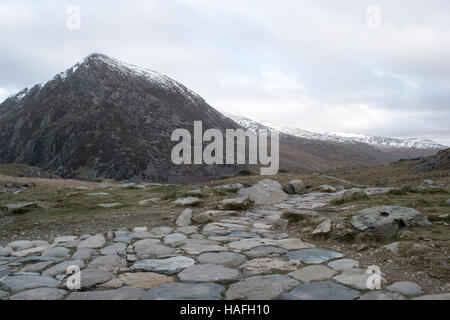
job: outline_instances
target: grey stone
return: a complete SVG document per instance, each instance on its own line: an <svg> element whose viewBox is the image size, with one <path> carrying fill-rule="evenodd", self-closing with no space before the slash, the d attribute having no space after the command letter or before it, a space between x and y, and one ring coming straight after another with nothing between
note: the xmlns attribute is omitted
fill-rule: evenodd
<svg viewBox="0 0 450 320"><path fill-rule="evenodd" d="M202 202L203 201L199 198L197 197L186 197L184 198L180 198L172 202L174 204L178 206L196 206L201 204Z"/></svg>
<svg viewBox="0 0 450 320"><path fill-rule="evenodd" d="M311 266L308 266L290 273L288 275L295 279L300 281L304 283L315 281L320 281L327 280L333 277L337 272L325 266L321 265L315 265Z"/></svg>
<svg viewBox="0 0 450 320"><path fill-rule="evenodd" d="M37 206L38 205L34 202L28 202L24 203L8 204L5 206L8 212L13 213L20 213Z"/></svg>
<svg viewBox="0 0 450 320"><path fill-rule="evenodd" d="M204 264L216 264L225 266L233 268L238 267L244 263L247 262L247 258L243 255L235 253L227 252L222 252L218 253L204 253L200 255L197 259L199 263Z"/></svg>
<svg viewBox="0 0 450 320"><path fill-rule="evenodd" d="M55 238L54 242L52 243L55 245L59 245L72 242L76 240L78 238L75 236L61 236L63 237L59 237Z"/></svg>
<svg viewBox="0 0 450 320"><path fill-rule="evenodd" d="M123 205L120 203L102 203L100 204L97 205L104 208L110 208L117 207Z"/></svg>
<svg viewBox="0 0 450 320"><path fill-rule="evenodd" d="M56 262L52 261L46 261L44 262L40 262L33 264L28 265L21 269L21 272L41 272L51 265L52 265Z"/></svg>
<svg viewBox="0 0 450 320"><path fill-rule="evenodd" d="M403 281L405 282L399 282L393 283L393 284L386 287L386 290L399 293L408 296L416 296L421 294L422 292L422 288L418 285L416 283Z"/></svg>
<svg viewBox="0 0 450 320"><path fill-rule="evenodd" d="M297 260L292 260L276 258L258 258L249 261L243 264L239 269L247 276L252 276L266 274L279 273L283 273L295 270L302 264Z"/></svg>
<svg viewBox="0 0 450 320"><path fill-rule="evenodd" d="M322 282L313 282L304 284L300 284L291 291L286 293L282 293L279 298L281 300L353 300L357 299L360 295L359 291L353 290L346 287L345 286L328 281Z"/></svg>
<svg viewBox="0 0 450 320"><path fill-rule="evenodd" d="M88 260L97 252L93 249L85 248L81 249L79 249L72 255L72 259L79 259L84 260Z"/></svg>
<svg viewBox="0 0 450 320"><path fill-rule="evenodd" d="M399 294L397 293L393 293L384 291L380 291L378 290L376 291L368 292L360 297L360 300L404 300L405 298Z"/></svg>
<svg viewBox="0 0 450 320"><path fill-rule="evenodd" d="M398 231L398 230L418 225L424 227L430 226L432 224L420 212L414 209L400 206L380 206L361 210L361 211L352 217L351 222L354 227L360 231L372 233L376 237L379 239L383 239L393 237Z"/></svg>
<svg viewBox="0 0 450 320"><path fill-rule="evenodd" d="M126 244L122 243L115 243L100 250L100 253L103 255L115 254L124 255L126 252L126 248L127 248Z"/></svg>
<svg viewBox="0 0 450 320"><path fill-rule="evenodd" d="M18 260L17 263L24 264L22 263L39 262L43 262L47 261L60 262L64 260L61 258L52 257L42 256L28 256L28 257Z"/></svg>
<svg viewBox="0 0 450 320"><path fill-rule="evenodd" d="M142 300L222 300L222 294L226 288L222 285L214 283L176 283L172 282L170 283L165 283L149 290L142 298Z"/></svg>
<svg viewBox="0 0 450 320"><path fill-rule="evenodd" d="M184 234L178 233L172 233L174 234L170 234L164 237L163 242L168 245L177 246L182 245L187 239L187 238Z"/></svg>
<svg viewBox="0 0 450 320"><path fill-rule="evenodd" d="M42 252L43 257L44 256L48 256L53 257L63 258L68 256L70 252L70 250L64 247L52 247L54 248L50 248Z"/></svg>
<svg viewBox="0 0 450 320"><path fill-rule="evenodd" d="M231 284L224 297L229 300L269 300L276 299L283 292L288 291L295 287L299 282L285 275L270 275L266 276L256 276L247 278L236 283Z"/></svg>
<svg viewBox="0 0 450 320"><path fill-rule="evenodd" d="M48 276L53 277L60 274L65 274L67 270L68 267L73 266L77 266L80 268L84 268L85 264L83 260L78 259L76 260L71 260L62 262L46 270L41 274L44 276Z"/></svg>
<svg viewBox="0 0 450 320"><path fill-rule="evenodd" d="M145 294L145 290L140 288L126 286L117 289L109 290L97 291L77 292L73 292L68 296L67 300L139 300Z"/></svg>
<svg viewBox="0 0 450 320"><path fill-rule="evenodd" d="M245 238L259 238L259 235L256 233L250 232L236 231L229 234L230 237Z"/></svg>
<svg viewBox="0 0 450 320"><path fill-rule="evenodd" d="M313 235L322 234L326 234L330 232L331 230L331 220L329 219L327 219L321 223L312 233Z"/></svg>
<svg viewBox="0 0 450 320"><path fill-rule="evenodd" d="M9 247L0 247L0 256L2 257L9 256L13 250Z"/></svg>
<svg viewBox="0 0 450 320"><path fill-rule="evenodd" d="M157 227L150 230L151 233L157 236L164 236L170 233L173 229L169 227Z"/></svg>
<svg viewBox="0 0 450 320"><path fill-rule="evenodd" d="M351 287L356 289L365 290L369 289L368 286L368 280L370 276L371 278L372 273L368 273L364 270L360 269L350 269L352 270L347 270L342 273L341 274L334 277L333 276L333 280L339 283L350 286Z"/></svg>
<svg viewBox="0 0 450 320"><path fill-rule="evenodd" d="M284 254L288 251L287 250L280 248L272 246L257 246L248 251L244 252L244 254L250 257L257 258L267 257L267 256L275 254Z"/></svg>
<svg viewBox="0 0 450 320"><path fill-rule="evenodd" d="M0 290L0 299L4 298L4 297L8 296L9 293L5 291Z"/></svg>
<svg viewBox="0 0 450 320"><path fill-rule="evenodd" d="M351 259L339 259L328 263L328 265L329 267L337 271L342 271L354 269L359 267L359 262L355 260Z"/></svg>
<svg viewBox="0 0 450 320"><path fill-rule="evenodd" d="M196 226L187 226L183 227L180 227L175 230L175 232L180 233L187 235L194 234L198 232L198 227Z"/></svg>
<svg viewBox="0 0 450 320"><path fill-rule="evenodd" d="M331 259L341 258L343 255L340 253L328 250L315 248L311 249L305 249L287 252L287 256L293 259L297 259L305 263L310 264L319 264L327 261Z"/></svg>
<svg viewBox="0 0 450 320"><path fill-rule="evenodd" d="M185 269L178 274L179 280L186 282L220 282L224 283L240 279L242 276L238 270L233 269L225 267L220 265L210 264L202 264L200 265L194 265Z"/></svg>
<svg viewBox="0 0 450 320"><path fill-rule="evenodd" d="M175 249L173 248L158 244L153 245L144 247L138 247L134 249L139 259L151 258L168 257L173 256L175 253Z"/></svg>
<svg viewBox="0 0 450 320"><path fill-rule="evenodd" d="M221 201L220 202L218 206L219 209L227 210L231 210L244 211L248 209L252 206L252 203L250 199L243 197L241 198L237 198L225 199Z"/></svg>
<svg viewBox="0 0 450 320"><path fill-rule="evenodd" d="M93 249L102 248L105 244L106 241L104 236L102 234L98 234L96 235L91 237L81 242L77 247L78 249L87 248Z"/></svg>
<svg viewBox="0 0 450 320"><path fill-rule="evenodd" d="M49 243L45 241L39 240L32 241L26 240L19 240L9 243L7 246L17 251L21 251L33 248L40 247L48 247Z"/></svg>
<svg viewBox="0 0 450 320"><path fill-rule="evenodd" d="M283 191L287 193L288 194L294 194L303 195L303 194L305 191L305 186L302 180L298 179L296 179L291 181L287 184L283 185Z"/></svg>
<svg viewBox="0 0 450 320"><path fill-rule="evenodd" d="M180 227L187 226L191 224L192 214L192 210L190 209L185 209L178 217L176 221L176 225Z"/></svg>
<svg viewBox="0 0 450 320"><path fill-rule="evenodd" d="M22 291L22 290L46 287L51 288L60 286L60 282L52 278L47 276L25 275L20 275L18 276L9 276L0 282L5 289L15 292L16 291Z"/></svg>
<svg viewBox="0 0 450 320"><path fill-rule="evenodd" d="M112 274L104 270L94 269L85 269L80 272L81 288L82 289L88 289L95 286L96 285L104 283L112 279Z"/></svg>
<svg viewBox="0 0 450 320"><path fill-rule="evenodd" d="M276 181L268 179L265 179L260 181L252 187L246 188L242 188L237 192L237 196L241 198L248 198L252 200L256 204L272 204L280 202L286 200L288 196L282 189L280 184Z"/></svg>
<svg viewBox="0 0 450 320"><path fill-rule="evenodd" d="M9 300L61 300L69 293L65 290L53 288L37 288L18 293L10 297L9 296Z"/></svg>
<svg viewBox="0 0 450 320"><path fill-rule="evenodd" d="M131 270L138 271L152 271L160 273L169 274L175 274L182 270L195 264L195 260L191 258L183 256L177 256L172 258L162 259L149 259L138 261L131 266Z"/></svg>
<svg viewBox="0 0 450 320"><path fill-rule="evenodd" d="M205 252L218 252L227 251L227 248L226 248L222 246L215 245L199 244L185 244L181 249L188 254L192 255L196 255L201 254Z"/></svg>
<svg viewBox="0 0 450 320"><path fill-rule="evenodd" d="M104 270L110 272L117 272L121 269L119 268L125 267L127 266L127 262L117 254L108 254L110 255L101 256L93 260L88 264L88 268L93 269L97 269Z"/></svg>

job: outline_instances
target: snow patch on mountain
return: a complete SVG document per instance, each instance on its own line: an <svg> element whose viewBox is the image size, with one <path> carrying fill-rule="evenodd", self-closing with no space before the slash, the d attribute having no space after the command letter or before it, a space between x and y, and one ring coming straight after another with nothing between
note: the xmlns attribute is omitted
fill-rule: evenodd
<svg viewBox="0 0 450 320"><path fill-rule="evenodd" d="M341 143L362 143L367 144L379 149L408 149L412 148L417 149L430 150L434 149L438 150L447 148L447 147L430 140L419 138L414 138L402 139L374 136L365 134L355 133L329 132L322 134L308 131L293 127L279 125L268 121L252 119L245 117L218 110L226 116L230 118L245 128L254 131L260 128L275 130L287 134L306 139L325 141L331 141Z"/></svg>

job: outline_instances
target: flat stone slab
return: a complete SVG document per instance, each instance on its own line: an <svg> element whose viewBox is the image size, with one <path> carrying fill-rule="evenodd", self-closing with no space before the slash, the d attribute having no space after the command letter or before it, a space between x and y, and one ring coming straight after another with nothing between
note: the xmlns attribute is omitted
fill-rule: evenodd
<svg viewBox="0 0 450 320"><path fill-rule="evenodd" d="M288 252L286 255L292 259L296 259L308 264L319 264L325 262L329 260L343 257L344 256L340 253L328 250L314 248L312 249L307 249L292 251Z"/></svg>
<svg viewBox="0 0 450 320"><path fill-rule="evenodd" d="M96 252L94 249L84 248L80 249L79 249L72 255L72 259L76 259L87 260L91 258Z"/></svg>
<svg viewBox="0 0 450 320"><path fill-rule="evenodd" d="M4 298L4 297L8 296L9 293L5 291L0 290L0 299Z"/></svg>
<svg viewBox="0 0 450 320"><path fill-rule="evenodd" d="M66 274L67 269L71 266L78 266L80 269L85 267L85 264L83 260L82 260L76 259L78 260L71 260L62 262L44 271L42 274L44 276L54 277L54 276L62 274Z"/></svg>
<svg viewBox="0 0 450 320"><path fill-rule="evenodd" d="M345 286L328 281L322 282L313 282L309 283L301 284L296 287L291 291L286 293L282 293L279 298L281 300L355 300L360 296L360 292L355 290L350 289Z"/></svg>
<svg viewBox="0 0 450 320"><path fill-rule="evenodd" d="M77 247L79 249L86 248L95 249L102 248L105 244L106 241L104 236L101 234L97 234L97 235L89 237L89 238L79 243Z"/></svg>
<svg viewBox="0 0 450 320"><path fill-rule="evenodd" d="M314 248L314 245L304 242L300 239L291 239L287 238L289 239L274 240L274 245L282 248L288 250L296 250L303 249Z"/></svg>
<svg viewBox="0 0 450 320"><path fill-rule="evenodd" d="M367 283L369 277L373 274L369 273L368 274L365 270L359 269L350 269L352 270L347 270L343 272L343 273L339 275L334 277L333 280L337 282L342 284L347 285L353 288L363 290L367 290L369 289Z"/></svg>
<svg viewBox="0 0 450 320"><path fill-rule="evenodd" d="M302 264L297 260L292 260L276 258L258 258L249 261L243 264L239 269L247 276L253 276L257 275L279 273L283 273L295 270Z"/></svg>
<svg viewBox="0 0 450 320"><path fill-rule="evenodd" d="M337 271L342 271L354 269L359 267L359 262L355 260L351 259L339 259L328 263L328 265L329 267Z"/></svg>
<svg viewBox="0 0 450 320"><path fill-rule="evenodd" d="M248 198L252 200L256 204L273 204L281 202L287 199L288 195L283 191L281 185L276 181L268 179L265 179L260 181L252 187L246 188L241 188L237 193L237 197L244 198Z"/></svg>
<svg viewBox="0 0 450 320"><path fill-rule="evenodd" d="M276 299L282 293L290 290L299 284L299 282L285 275L269 275L265 276L256 276L247 278L231 285L227 291L225 297L228 300L269 300Z"/></svg>
<svg viewBox="0 0 450 320"><path fill-rule="evenodd" d="M25 211L34 207L37 207L37 204L34 202L29 202L25 203L20 203L12 204L8 204L5 206L8 212L13 213L18 213L22 211Z"/></svg>
<svg viewBox="0 0 450 320"><path fill-rule="evenodd" d="M257 246L259 247L255 247L248 251L245 251L244 254L250 257L255 258L259 258L266 257L273 254L283 254L287 253L287 250L280 248L272 246Z"/></svg>
<svg viewBox="0 0 450 320"><path fill-rule="evenodd" d="M277 244L276 240L271 239L259 238L256 238L252 239L244 239L237 241L229 243L226 245L231 249L245 251L247 251L255 247L257 247L263 245L275 245Z"/></svg>
<svg viewBox="0 0 450 320"><path fill-rule="evenodd" d="M30 275L20 275L18 276L9 276L1 282L4 288L13 292L27 289L31 289L45 287L52 288L60 286L60 282L56 280L51 277L46 276Z"/></svg>
<svg viewBox="0 0 450 320"><path fill-rule="evenodd" d="M88 289L95 286L96 285L104 283L112 279L113 275L110 273L104 270L94 269L85 269L80 272L81 288L82 289Z"/></svg>
<svg viewBox="0 0 450 320"><path fill-rule="evenodd" d="M120 206L123 204L119 203L101 203L103 204L98 204L99 207L107 208L111 208Z"/></svg>
<svg viewBox="0 0 450 320"><path fill-rule="evenodd" d="M187 244L180 248L188 254L192 255L196 255L201 254L207 252L220 252L227 251L227 248L223 246L216 245L198 244Z"/></svg>
<svg viewBox="0 0 450 320"><path fill-rule="evenodd" d="M126 253L126 248L127 248L126 244L122 243L115 243L100 250L100 253L103 255L116 254L122 255Z"/></svg>
<svg viewBox="0 0 450 320"><path fill-rule="evenodd" d="M126 286L117 289L109 290L95 291L77 292L73 292L68 296L67 300L138 300L145 294L145 290L141 288L138 288Z"/></svg>
<svg viewBox="0 0 450 320"><path fill-rule="evenodd" d="M173 282L171 283L165 283L151 289L143 296L141 300L219 300L223 299L221 294L225 291L225 286L211 282L207 283L177 283Z"/></svg>
<svg viewBox="0 0 450 320"><path fill-rule="evenodd" d="M150 230L150 232L156 236L161 236L161 237L166 235L170 233L173 229L170 227L155 227Z"/></svg>
<svg viewBox="0 0 450 320"><path fill-rule="evenodd" d="M171 247L166 246L159 244L154 244L156 245L152 245L143 247L135 247L135 251L139 259L154 258L163 258L173 256L175 253L175 249Z"/></svg>
<svg viewBox="0 0 450 320"><path fill-rule="evenodd" d="M160 273L169 274L175 274L186 268L193 266L195 264L195 260L191 258L183 256L177 256L172 258L162 259L149 259L138 261L131 267L131 270L138 271L152 271Z"/></svg>
<svg viewBox="0 0 450 320"><path fill-rule="evenodd" d="M178 276L181 281L188 282L229 282L235 280L239 280L242 276L238 270L233 269L225 267L220 265L210 264L203 264L199 265L194 265L185 269L178 274Z"/></svg>
<svg viewBox="0 0 450 320"><path fill-rule="evenodd" d="M117 272L121 269L119 268L125 267L127 266L127 262L117 254L108 254L110 255L101 256L93 260L88 264L88 268L93 269L97 269L104 270L110 272Z"/></svg>
<svg viewBox="0 0 450 320"><path fill-rule="evenodd" d="M386 287L386 290L399 293L408 296L416 296L421 294L422 292L422 288L418 285L416 283L410 282L397 282Z"/></svg>
<svg viewBox="0 0 450 320"><path fill-rule="evenodd" d="M52 247L54 248L50 248L42 252L43 257L44 256L48 256L53 257L63 258L67 257L70 253L70 251L68 248L62 247Z"/></svg>
<svg viewBox="0 0 450 320"><path fill-rule="evenodd" d="M49 243L45 241L39 240L32 241L26 240L19 240L11 242L5 246L14 249L12 250L21 251L36 247L44 247L49 246Z"/></svg>
<svg viewBox="0 0 450 320"><path fill-rule="evenodd" d="M137 272L135 273L126 273L119 276L119 278L125 285L130 286L146 289L147 290L160 285L164 283L171 282L174 280L170 277L156 273L146 272Z"/></svg>
<svg viewBox="0 0 450 320"><path fill-rule="evenodd" d="M172 233L174 234L170 234L164 237L163 242L167 245L178 246L183 244L187 238L184 234L180 233Z"/></svg>
<svg viewBox="0 0 450 320"><path fill-rule="evenodd" d="M200 198L196 197L186 197L184 198L180 198L172 202L172 204L174 204L178 206L196 206L202 203L202 201Z"/></svg>
<svg viewBox="0 0 450 320"><path fill-rule="evenodd" d="M18 293L10 297L9 296L9 300L62 300L69 293L65 290L53 288L37 288Z"/></svg>
<svg viewBox="0 0 450 320"><path fill-rule="evenodd" d="M40 262L28 265L21 269L21 272L41 272L47 268L55 263L54 261L43 261L45 262Z"/></svg>
<svg viewBox="0 0 450 320"><path fill-rule="evenodd" d="M197 259L199 263L204 264L215 264L222 265L228 267L234 268L238 267L244 263L247 262L247 258L243 255L235 253L229 252L221 252L219 253L204 253L200 255Z"/></svg>
<svg viewBox="0 0 450 320"><path fill-rule="evenodd" d="M319 281L328 280L332 278L337 272L325 266L321 265L312 265L295 271L288 274L291 277L304 283L315 281Z"/></svg>

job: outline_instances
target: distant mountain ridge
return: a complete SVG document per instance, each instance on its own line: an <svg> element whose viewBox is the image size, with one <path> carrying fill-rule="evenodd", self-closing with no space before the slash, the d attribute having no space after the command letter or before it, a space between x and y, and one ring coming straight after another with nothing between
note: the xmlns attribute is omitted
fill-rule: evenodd
<svg viewBox="0 0 450 320"><path fill-rule="evenodd" d="M400 139L375 136L364 134L357 134L334 132L328 132L324 134L316 133L293 127L278 125L268 121L251 119L247 117L232 114L227 112L222 112L226 115L247 129L255 130L261 127L266 127L291 135L301 138L324 141L330 141L342 143L363 143L381 149L408 149L431 150L441 150L447 148L447 147L430 140L419 138Z"/></svg>

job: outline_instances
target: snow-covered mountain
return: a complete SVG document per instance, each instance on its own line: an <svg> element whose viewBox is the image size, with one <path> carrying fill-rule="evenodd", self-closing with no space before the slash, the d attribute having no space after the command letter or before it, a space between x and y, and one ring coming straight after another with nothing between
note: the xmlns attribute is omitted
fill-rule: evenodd
<svg viewBox="0 0 450 320"><path fill-rule="evenodd" d="M308 131L293 127L279 125L268 121L251 119L250 118L233 114L219 110L225 115L233 120L245 128L249 129L254 131L259 128L266 128L274 130L301 138L324 141L330 141L342 143L362 143L370 145L378 149L405 149L438 150L447 148L447 147L430 140L419 138L400 139L396 138L382 137L363 134L359 134L335 132L329 132L322 134Z"/></svg>

